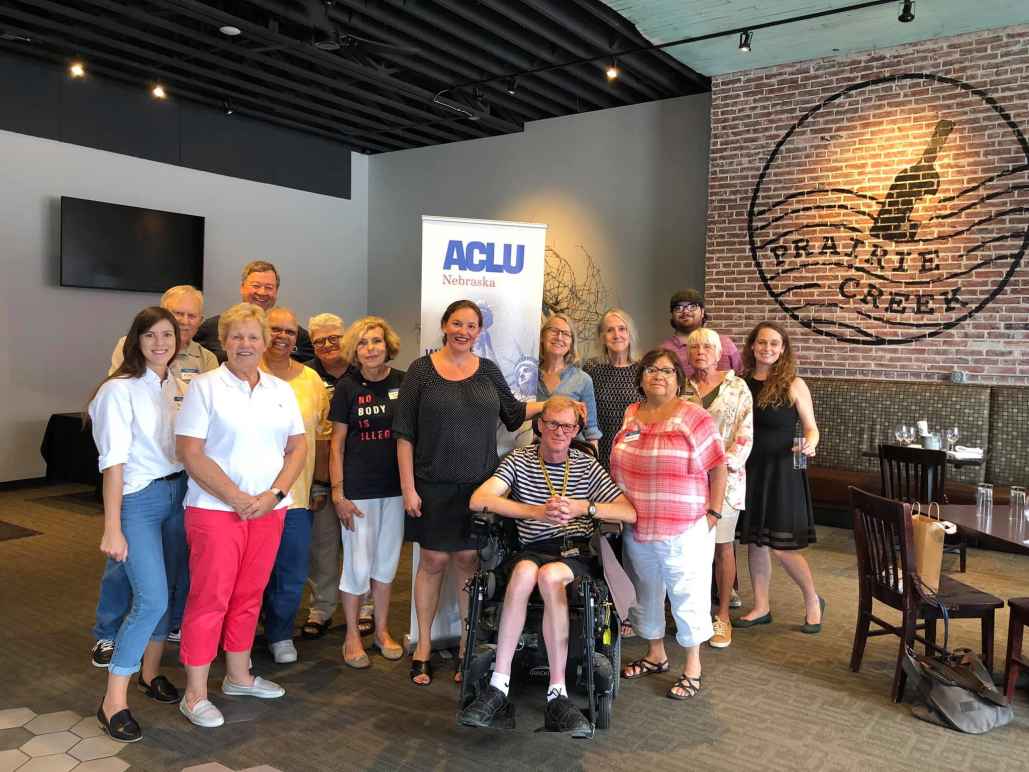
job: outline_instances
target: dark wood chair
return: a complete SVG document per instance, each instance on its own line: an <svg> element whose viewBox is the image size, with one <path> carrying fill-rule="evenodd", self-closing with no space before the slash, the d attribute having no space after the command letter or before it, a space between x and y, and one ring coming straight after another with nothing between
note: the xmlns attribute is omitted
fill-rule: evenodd
<svg viewBox="0 0 1029 772"><path fill-rule="evenodd" d="M1020 666L1029 667L1029 658L1022 654L1024 628L1029 626L1029 597L1009 599L1009 624L1007 642L1004 684L1004 694L1010 702L1013 697L1016 683L1019 674Z"/></svg>
<svg viewBox="0 0 1029 772"><path fill-rule="evenodd" d="M909 503L919 502L923 505L933 502L943 505L948 502L945 493L947 458L945 451L880 444L878 448L881 480L881 493L883 497ZM945 538L945 552L959 554L959 572L966 572L967 556L967 541L961 533Z"/></svg>
<svg viewBox="0 0 1029 772"><path fill-rule="evenodd" d="M936 643L936 625L940 615L939 609L926 603L918 585L914 559L912 525L909 506L899 501L883 498L850 486L859 580L859 607L850 668L855 672L859 672L868 637L897 635L900 641L891 695L898 702L902 699L906 677L901 666L905 648L919 641L930 651L943 651ZM949 619L980 619L982 658L987 668L992 670L993 658L995 611L1003 606L1002 600L943 575L937 597L947 607ZM874 599L901 612L902 620L898 627L873 614ZM880 629L871 630L873 621Z"/></svg>

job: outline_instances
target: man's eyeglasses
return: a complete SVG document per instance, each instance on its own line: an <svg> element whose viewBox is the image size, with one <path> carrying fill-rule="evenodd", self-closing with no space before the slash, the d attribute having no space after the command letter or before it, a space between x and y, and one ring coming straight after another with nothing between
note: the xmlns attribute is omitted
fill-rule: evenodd
<svg viewBox="0 0 1029 772"><path fill-rule="evenodd" d="M701 308L701 304L690 302L686 302L684 303L679 303L671 307L672 312L678 314L691 312Z"/></svg>
<svg viewBox="0 0 1029 772"><path fill-rule="evenodd" d="M563 423L556 421L546 419L541 420L541 424L551 431L555 432L561 432L567 434L579 431L578 430L578 423Z"/></svg>
<svg viewBox="0 0 1029 772"><path fill-rule="evenodd" d="M295 338L298 336L298 331L291 329L283 328L275 326L270 326L270 332L274 335L283 335L288 337Z"/></svg>
<svg viewBox="0 0 1029 772"><path fill-rule="evenodd" d="M644 373L648 375L653 375L660 374L666 377L670 377L676 374L675 368L671 367L659 367L651 365L644 368Z"/></svg>
<svg viewBox="0 0 1029 772"><path fill-rule="evenodd" d="M331 335L312 339L312 344L315 348L319 348L331 346L335 346L338 344L342 337L341 335Z"/></svg>

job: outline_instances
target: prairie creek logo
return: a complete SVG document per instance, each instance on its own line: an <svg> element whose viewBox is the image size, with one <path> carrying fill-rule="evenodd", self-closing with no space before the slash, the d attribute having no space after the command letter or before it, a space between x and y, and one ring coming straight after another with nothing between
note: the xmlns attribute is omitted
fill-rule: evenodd
<svg viewBox="0 0 1029 772"><path fill-rule="evenodd" d="M930 74L903 74L855 84L814 106L788 130L770 154L754 188L748 214L750 249L761 279L770 296L794 319L817 334L860 345L904 344L937 335L973 317L1001 293L1021 263L1029 242L1029 144L1007 111L986 93L960 81Z"/></svg>

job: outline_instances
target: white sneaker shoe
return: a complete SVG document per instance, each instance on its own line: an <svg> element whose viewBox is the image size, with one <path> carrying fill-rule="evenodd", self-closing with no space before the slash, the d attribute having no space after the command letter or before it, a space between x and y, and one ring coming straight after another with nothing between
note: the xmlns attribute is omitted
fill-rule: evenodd
<svg viewBox="0 0 1029 772"><path fill-rule="evenodd" d="M736 609L742 607L742 601L736 590L733 590L731 598L729 603L729 607Z"/></svg>
<svg viewBox="0 0 1029 772"><path fill-rule="evenodd" d="M242 685L232 682L226 675L222 684L222 690L225 695L234 696L251 696L263 699L272 699L279 698L285 695L285 689L271 681L255 676L252 685Z"/></svg>
<svg viewBox="0 0 1029 772"><path fill-rule="evenodd" d="M292 640L287 638L287 640L274 642L269 644L269 650L277 664L286 664L296 662L298 658L298 653Z"/></svg>
<svg viewBox="0 0 1029 772"><path fill-rule="evenodd" d="M187 700L184 696L179 704L180 712L193 724L201 727L212 728L220 726L224 724L224 718L220 710L209 701L205 699L198 701L192 709L188 708Z"/></svg>

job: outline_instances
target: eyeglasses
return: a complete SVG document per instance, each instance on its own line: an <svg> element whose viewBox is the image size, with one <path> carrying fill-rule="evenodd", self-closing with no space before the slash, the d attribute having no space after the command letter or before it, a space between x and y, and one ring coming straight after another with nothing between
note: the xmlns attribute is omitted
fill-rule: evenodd
<svg viewBox="0 0 1029 772"><path fill-rule="evenodd" d="M679 303L671 307L672 312L677 314L682 313L687 313L702 308L700 304L692 302L687 302L683 303Z"/></svg>
<svg viewBox="0 0 1029 772"><path fill-rule="evenodd" d="M331 346L335 346L338 344L342 337L341 335L331 335L312 339L312 344L315 348L319 348Z"/></svg>
<svg viewBox="0 0 1029 772"><path fill-rule="evenodd" d="M671 367L657 367L652 365L644 368L644 373L648 375L653 375L660 374L666 377L670 377L676 374L675 368Z"/></svg>
<svg viewBox="0 0 1029 772"><path fill-rule="evenodd" d="M568 434L578 431L578 424L574 423L563 423L556 421L544 419L540 423L552 432L560 432Z"/></svg>
<svg viewBox="0 0 1029 772"><path fill-rule="evenodd" d="M295 338L298 336L298 332L295 330L274 326L270 326L270 332L274 335L283 335L288 337Z"/></svg>
<svg viewBox="0 0 1029 772"><path fill-rule="evenodd" d="M572 333L558 328L548 328L547 332L554 337L560 338L564 338L570 340L572 339Z"/></svg>

